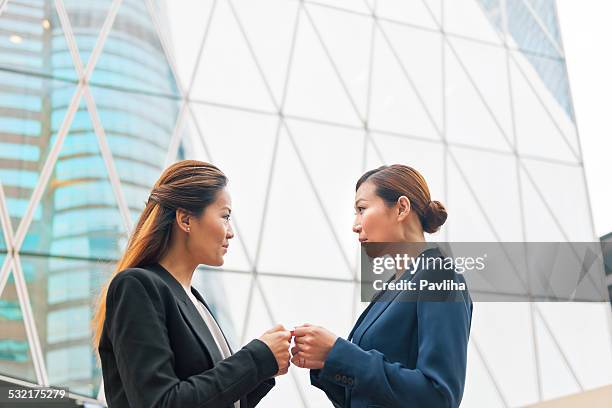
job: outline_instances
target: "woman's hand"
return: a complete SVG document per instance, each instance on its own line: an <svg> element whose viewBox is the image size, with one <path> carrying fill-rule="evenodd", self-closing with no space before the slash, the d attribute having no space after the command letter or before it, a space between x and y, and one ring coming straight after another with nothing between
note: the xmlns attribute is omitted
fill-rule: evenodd
<svg viewBox="0 0 612 408"><path fill-rule="evenodd" d="M329 352L339 337L323 327L305 324L302 326L296 327L294 331L295 346L291 349L292 355L291 362L295 365L302 368L315 369L323 368L326 359Z"/></svg>
<svg viewBox="0 0 612 408"><path fill-rule="evenodd" d="M282 325L278 324L264 333L259 339L260 340L265 343L275 356L279 369L275 376L283 375L288 372L290 357L289 350L291 339L291 332L285 329Z"/></svg>

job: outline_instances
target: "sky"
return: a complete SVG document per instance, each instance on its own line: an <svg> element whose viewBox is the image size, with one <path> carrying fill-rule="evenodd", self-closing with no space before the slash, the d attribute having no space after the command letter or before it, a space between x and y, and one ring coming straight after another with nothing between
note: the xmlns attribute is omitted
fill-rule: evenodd
<svg viewBox="0 0 612 408"><path fill-rule="evenodd" d="M579 133L581 142L587 182L593 214L595 231L599 237L612 231L612 101L612 54L610 50L610 39L612 39L612 2L608 0L557 0L559 20Z"/></svg>

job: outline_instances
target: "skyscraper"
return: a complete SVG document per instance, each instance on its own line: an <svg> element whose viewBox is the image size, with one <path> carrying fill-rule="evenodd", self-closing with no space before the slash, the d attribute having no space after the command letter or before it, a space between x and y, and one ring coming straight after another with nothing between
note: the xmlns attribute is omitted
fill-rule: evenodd
<svg viewBox="0 0 612 408"><path fill-rule="evenodd" d="M433 240L468 241L594 241L595 237L554 1L550 0L449 0L375 1L209 0L187 3L140 0L94 1L10 0L0 16L2 53L1 148L0 176L10 223L5 223L1 244L0 313L2 332L0 373L69 385L76 392L95 397L99 374L87 345L90 298L111 268L153 182L165 164L182 157L213 161L229 176L236 233L223 269L201 268L195 277L205 296L225 298L222 311L235 329L235 347L275 324L320 323L344 337L362 308L358 294L358 245L351 231L354 184L363 171L382 164L403 163L417 168L427 178L433 197L448 206L449 220ZM464 406L519 406L612 382L609 369L612 359L609 309L601 304L483 303L475 304ZM292 368L261 405L329 406L324 395L310 387L306 372Z"/></svg>
<svg viewBox="0 0 612 408"><path fill-rule="evenodd" d="M30 326L19 305L13 271L2 295L3 326L10 329L0 341L3 349L2 372L29 380L45 377L52 384L64 384L76 393L95 397L101 374L92 353L89 324L94 296L117 258L127 237L126 228L138 216L151 187L163 168L179 107L176 87L156 32L150 20L146 20L146 3L124 0L97 59L96 70L88 77L89 89L76 105L71 105L79 79L83 77L112 2L65 1L57 10L54 1L10 1L0 15L4 43L2 81L3 96L0 136L3 145L0 165L8 215L14 233L23 221L42 173L63 125L67 125L64 139L51 166L48 180L40 191L40 199L34 207L19 252L19 265L27 286L35 329ZM125 212L120 213L109 176L104 147L112 158L124 196ZM70 23L72 34L67 41L61 19ZM78 68L71 54L76 49L82 66ZM38 344L28 343L28 337L36 337ZM128 71L138 71L138 76L130 78ZM72 115L70 123L64 122L68 112ZM98 144L99 137L104 137L105 145ZM31 351L40 347L40 356Z"/></svg>

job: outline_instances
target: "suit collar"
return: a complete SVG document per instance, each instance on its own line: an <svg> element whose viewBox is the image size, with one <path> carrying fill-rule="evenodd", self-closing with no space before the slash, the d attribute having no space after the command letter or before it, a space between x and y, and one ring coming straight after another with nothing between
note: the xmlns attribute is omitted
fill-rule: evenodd
<svg viewBox="0 0 612 408"><path fill-rule="evenodd" d="M184 288L176 278L159 263L148 265L146 268L154 272L168 285L176 299L180 310L188 324L202 345L210 355L211 359L215 364L222 360L222 356L214 339L207 325L191 300L186 293ZM208 306L195 288L191 288L192 293L208 308Z"/></svg>
<svg viewBox="0 0 612 408"><path fill-rule="evenodd" d="M349 335L349 341L353 335L352 343L360 344L361 339L370 326L376 321L401 292L402 291L395 291L391 292L385 291L376 301L372 301L364 311L357 321ZM430 246L433 244L429 244L427 249L423 250L419 256L423 256L425 258L441 256L441 250L436 246ZM421 263L418 269L413 273L410 267L403 273L399 279L406 279L408 274L411 273L413 277L424 268L421 267L425 264Z"/></svg>

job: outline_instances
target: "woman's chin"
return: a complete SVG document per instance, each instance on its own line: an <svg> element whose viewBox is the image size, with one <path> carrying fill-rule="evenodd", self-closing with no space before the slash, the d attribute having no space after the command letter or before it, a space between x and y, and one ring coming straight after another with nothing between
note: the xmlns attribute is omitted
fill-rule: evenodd
<svg viewBox="0 0 612 408"><path fill-rule="evenodd" d="M199 264L201 264L213 267L219 267L223 265L224 264L224 260L223 256L219 256L218 258L214 259L207 259L202 261L204 262L199 262Z"/></svg>

